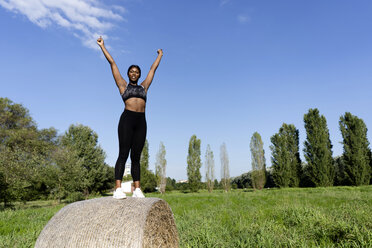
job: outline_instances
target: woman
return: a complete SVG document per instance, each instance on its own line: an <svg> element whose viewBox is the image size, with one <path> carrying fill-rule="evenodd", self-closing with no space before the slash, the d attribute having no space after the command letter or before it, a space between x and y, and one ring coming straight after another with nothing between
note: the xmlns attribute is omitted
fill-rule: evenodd
<svg viewBox="0 0 372 248"><path fill-rule="evenodd" d="M130 150L131 162L131 173L134 183L135 190L132 197L145 198L140 188L140 157L145 141L147 128L145 116L146 98L148 90L152 82L154 75L163 55L163 51L160 49L157 50L158 55L147 76L143 82L138 86L138 80L141 75L141 69L136 65L131 65L128 69L127 73L129 80L129 85L121 75L115 62L105 47L102 37L100 37L96 41L110 64L113 76L120 93L125 104L125 109L120 118L118 129L119 143L119 155L115 167L115 178L116 182L115 191L113 197L116 199L122 199L127 198L121 187L121 184L126 162Z"/></svg>

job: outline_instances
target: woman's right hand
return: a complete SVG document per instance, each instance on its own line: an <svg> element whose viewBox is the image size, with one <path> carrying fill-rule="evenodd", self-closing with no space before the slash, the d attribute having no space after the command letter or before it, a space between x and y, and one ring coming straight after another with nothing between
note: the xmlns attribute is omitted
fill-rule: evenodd
<svg viewBox="0 0 372 248"><path fill-rule="evenodd" d="M100 47L104 46L104 41L102 37L101 36L97 39L97 43Z"/></svg>

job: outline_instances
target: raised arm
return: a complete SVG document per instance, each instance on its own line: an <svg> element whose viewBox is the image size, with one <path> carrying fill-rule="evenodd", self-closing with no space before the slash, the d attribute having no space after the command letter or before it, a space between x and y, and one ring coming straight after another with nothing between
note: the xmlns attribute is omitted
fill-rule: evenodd
<svg viewBox="0 0 372 248"><path fill-rule="evenodd" d="M146 93L151 84L155 74L155 72L160 62L163 55L163 53L162 49L158 49L157 51L158 55L155 61L152 65L148 74L146 78L142 83L141 85L145 88L146 91Z"/></svg>
<svg viewBox="0 0 372 248"><path fill-rule="evenodd" d="M104 41L103 41L102 37L101 37L97 39L97 44L99 45L107 60L110 64L113 76L115 80L116 84L119 89L121 95L125 90L127 85L127 83L121 75L117 66L114 60L107 50L104 45Z"/></svg>

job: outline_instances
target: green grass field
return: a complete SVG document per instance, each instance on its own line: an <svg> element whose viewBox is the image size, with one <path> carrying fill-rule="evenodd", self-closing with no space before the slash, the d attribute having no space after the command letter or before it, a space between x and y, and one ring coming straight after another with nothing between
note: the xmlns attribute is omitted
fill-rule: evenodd
<svg viewBox="0 0 372 248"><path fill-rule="evenodd" d="M261 191L243 190L234 190L228 194L218 191L211 194L206 192L190 193L147 194L148 197L157 197L162 198L168 202L173 211L180 237L180 247L372 247L372 185L363 187L341 187L298 189L266 189ZM51 202L38 202L16 205L16 210L7 210L0 212L0 247L33 247L39 233L47 222L64 204L55 205Z"/></svg>

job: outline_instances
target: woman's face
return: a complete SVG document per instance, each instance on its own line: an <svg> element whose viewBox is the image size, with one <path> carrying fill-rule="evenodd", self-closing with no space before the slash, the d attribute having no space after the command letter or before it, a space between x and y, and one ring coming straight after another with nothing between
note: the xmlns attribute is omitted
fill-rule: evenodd
<svg viewBox="0 0 372 248"><path fill-rule="evenodd" d="M129 70L129 73L128 74L130 81L137 82L139 78L140 74L139 70L137 69L139 68L133 67Z"/></svg>

